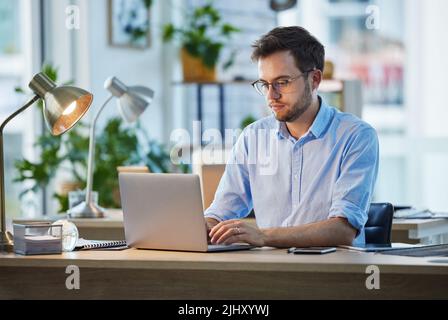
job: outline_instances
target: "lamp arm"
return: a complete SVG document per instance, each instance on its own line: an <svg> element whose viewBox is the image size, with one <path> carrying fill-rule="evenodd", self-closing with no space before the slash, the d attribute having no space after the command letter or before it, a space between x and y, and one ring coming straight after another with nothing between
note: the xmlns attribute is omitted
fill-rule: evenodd
<svg viewBox="0 0 448 320"><path fill-rule="evenodd" d="M90 128L89 146L88 161L87 179L86 192L85 203L88 204L91 202L92 195L93 181L94 164L95 148L95 128L97 120L100 114L108 103L113 97L111 94L95 115Z"/></svg>
<svg viewBox="0 0 448 320"><path fill-rule="evenodd" d="M5 192L4 187L5 189L4 176L4 162L3 139L3 130L7 123L17 115L26 109L39 99L39 95L36 95L31 98L19 109L12 114L5 120L4 120L0 126L0 205L1 227L1 232L2 236L4 235L6 230L5 215Z"/></svg>

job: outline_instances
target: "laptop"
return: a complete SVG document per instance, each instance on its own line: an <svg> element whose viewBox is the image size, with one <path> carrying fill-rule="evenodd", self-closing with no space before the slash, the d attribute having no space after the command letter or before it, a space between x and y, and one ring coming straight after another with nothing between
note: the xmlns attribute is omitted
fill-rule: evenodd
<svg viewBox="0 0 448 320"><path fill-rule="evenodd" d="M128 246L141 249L173 250L180 251L213 252L251 249L253 246L246 244L218 245L207 245L207 232L203 212L202 197L199 176L194 174L166 174L144 173L133 173L119 172L119 183L124 222L125 238Z"/></svg>

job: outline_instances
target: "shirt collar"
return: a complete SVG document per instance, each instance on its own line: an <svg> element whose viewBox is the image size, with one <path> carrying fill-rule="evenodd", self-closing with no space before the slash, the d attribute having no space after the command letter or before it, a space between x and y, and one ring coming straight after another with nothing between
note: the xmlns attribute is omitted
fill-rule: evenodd
<svg viewBox="0 0 448 320"><path fill-rule="evenodd" d="M323 133L329 123L331 119L331 109L319 95L318 98L320 103L320 107L315 119L312 125L309 130L316 138L319 138ZM279 139L287 139L290 135L285 122L277 121L278 125L277 130L277 135Z"/></svg>

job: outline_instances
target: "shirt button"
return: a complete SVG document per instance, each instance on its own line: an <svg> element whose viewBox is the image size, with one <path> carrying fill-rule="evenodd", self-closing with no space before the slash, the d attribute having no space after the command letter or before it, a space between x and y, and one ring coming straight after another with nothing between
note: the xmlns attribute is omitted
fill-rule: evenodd
<svg viewBox="0 0 448 320"><path fill-rule="evenodd" d="M294 180L297 180L298 179L298 175L296 173L294 176Z"/></svg>

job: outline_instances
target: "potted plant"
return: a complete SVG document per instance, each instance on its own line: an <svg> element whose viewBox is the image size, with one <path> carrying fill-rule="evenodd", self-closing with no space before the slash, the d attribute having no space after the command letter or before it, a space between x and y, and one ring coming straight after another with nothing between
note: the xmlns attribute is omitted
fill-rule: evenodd
<svg viewBox="0 0 448 320"><path fill-rule="evenodd" d="M216 67L220 57L221 51L228 42L233 34L241 30L228 23L223 23L220 13L210 3L196 8L191 12L186 15L184 27L175 27L172 23L163 26L163 40L167 42L175 39L179 41L181 46L181 55L184 79L185 82L211 82L216 81ZM224 63L223 68L226 69L233 63L235 52L233 52L227 62Z"/></svg>

